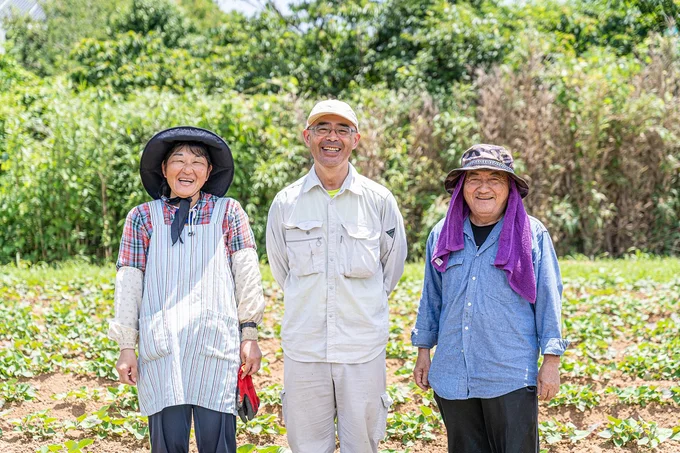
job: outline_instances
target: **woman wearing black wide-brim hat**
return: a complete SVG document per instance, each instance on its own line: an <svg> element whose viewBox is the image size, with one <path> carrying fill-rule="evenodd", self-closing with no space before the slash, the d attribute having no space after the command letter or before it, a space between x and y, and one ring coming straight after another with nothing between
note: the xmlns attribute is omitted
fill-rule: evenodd
<svg viewBox="0 0 680 453"><path fill-rule="evenodd" d="M133 208L127 216L119 252L114 300L116 316L110 322L109 336L119 344L121 351L116 367L122 383L137 385L141 413L148 416L153 453L188 452L192 416L200 453L235 453L236 399L237 376L242 365L246 376L255 373L260 367L261 354L257 342L257 326L262 320L264 305L255 241L247 216L237 201L224 197L233 179L234 164L230 149L221 137L207 130L194 127L176 127L159 132L146 143L141 159L140 172L144 188L154 200ZM138 342L139 363L134 352Z"/></svg>

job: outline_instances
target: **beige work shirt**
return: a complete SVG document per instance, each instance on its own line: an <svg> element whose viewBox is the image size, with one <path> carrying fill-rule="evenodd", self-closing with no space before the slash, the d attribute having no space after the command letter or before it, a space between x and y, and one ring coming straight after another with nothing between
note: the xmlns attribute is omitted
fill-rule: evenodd
<svg viewBox="0 0 680 453"><path fill-rule="evenodd" d="M403 220L393 196L388 189L362 176L349 163L349 173L335 197L331 198L322 185L313 167L308 174L277 194L269 211L267 227L267 251L273 276L284 291L284 315L281 332L283 350L291 359L302 362L364 363L378 356L385 347L388 339L388 296L395 287L403 272L407 249Z"/></svg>

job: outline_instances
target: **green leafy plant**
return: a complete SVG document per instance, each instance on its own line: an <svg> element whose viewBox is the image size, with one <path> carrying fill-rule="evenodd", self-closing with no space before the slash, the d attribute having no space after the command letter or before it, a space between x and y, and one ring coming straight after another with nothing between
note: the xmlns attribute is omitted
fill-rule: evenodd
<svg viewBox="0 0 680 453"><path fill-rule="evenodd" d="M0 382L0 409L7 403L14 402L31 401L35 399L37 395L35 387L28 383L20 382L16 379L11 379L7 381Z"/></svg>
<svg viewBox="0 0 680 453"><path fill-rule="evenodd" d="M418 412L398 413L392 413L388 415L386 433L387 438L400 440L404 445L411 445L414 440L423 440L427 441L434 440L435 436L435 431L441 424L438 412L436 412L429 406L421 405Z"/></svg>
<svg viewBox="0 0 680 453"><path fill-rule="evenodd" d="M561 423L554 420L544 421L539 423L539 432L540 438L550 445L561 442L565 438L569 439L572 443L577 442L587 437L592 433L592 429L582 430L577 429L576 426L569 422L567 423Z"/></svg>
<svg viewBox="0 0 680 453"><path fill-rule="evenodd" d="M280 435L286 433L286 429L278 423L278 417L273 414L262 414L247 422L247 424L238 424L237 429L238 432L245 432L254 435Z"/></svg>
<svg viewBox="0 0 680 453"><path fill-rule="evenodd" d="M410 388L397 384L387 385L387 392L394 404L398 405L406 403L412 401L412 397L409 395L410 391Z"/></svg>
<svg viewBox="0 0 680 453"><path fill-rule="evenodd" d="M548 404L549 407L566 406L574 406L581 412L598 406L600 402L600 395L592 390L592 387L588 385L584 386L579 386L567 384L562 384L558 393Z"/></svg>
<svg viewBox="0 0 680 453"><path fill-rule="evenodd" d="M624 388L608 387L606 392L617 396L620 402L630 405L637 405L645 407L651 403L655 403L662 404L670 401L672 394L671 390L660 389L658 386L650 386L628 387Z"/></svg>
<svg viewBox="0 0 680 453"><path fill-rule="evenodd" d="M282 384L276 383L263 388L258 390L258 396L260 399L260 405L273 407L281 406L281 397L280 395L283 388Z"/></svg>
<svg viewBox="0 0 680 453"><path fill-rule="evenodd" d="M71 453L86 453L85 447L86 447L94 443L93 439L86 438L76 441L72 440L68 440L63 444L52 444L45 446L43 446L39 449L35 451L38 453L60 452Z"/></svg>
<svg viewBox="0 0 680 453"><path fill-rule="evenodd" d="M40 440L53 437L57 434L57 430L62 426L58 419L49 415L49 409L29 414L20 419L14 419L9 421L15 426L14 430L22 433L28 437Z"/></svg>
<svg viewBox="0 0 680 453"><path fill-rule="evenodd" d="M286 448L278 446L258 446L251 444L246 444L241 446L237 448L237 453L290 453L290 450Z"/></svg>
<svg viewBox="0 0 680 453"><path fill-rule="evenodd" d="M602 438L609 439L616 447L622 447L634 441L638 445L643 446L647 446L653 449L662 443L676 435L673 429L658 427L655 422L647 422L643 420L636 420L632 418L624 419L618 419L609 415L609 421L605 430L597 434Z"/></svg>

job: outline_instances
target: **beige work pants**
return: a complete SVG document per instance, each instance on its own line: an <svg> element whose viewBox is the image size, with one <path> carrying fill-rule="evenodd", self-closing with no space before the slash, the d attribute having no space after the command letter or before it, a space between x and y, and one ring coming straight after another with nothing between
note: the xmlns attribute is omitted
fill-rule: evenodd
<svg viewBox="0 0 680 453"><path fill-rule="evenodd" d="M335 433L336 418L341 453L377 453L379 443L385 435L387 414L392 401L386 392L386 371L385 350L379 356L366 363L356 364L323 363L317 362L298 362L284 355L284 390L282 394L283 414L287 432L288 443L293 453L331 453L335 451L336 440Z"/></svg>

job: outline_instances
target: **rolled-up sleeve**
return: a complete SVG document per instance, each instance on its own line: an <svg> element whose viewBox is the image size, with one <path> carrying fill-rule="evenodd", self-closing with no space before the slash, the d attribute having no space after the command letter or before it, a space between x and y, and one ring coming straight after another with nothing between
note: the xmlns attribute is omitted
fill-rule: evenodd
<svg viewBox="0 0 680 453"><path fill-rule="evenodd" d="M563 287L557 257L549 233L544 230L537 234L537 242L538 254L535 265L537 267L536 272L537 295L535 307L536 324L540 349L542 354L556 355L561 356L569 346L569 341L561 337L561 303Z"/></svg>
<svg viewBox="0 0 680 453"><path fill-rule="evenodd" d="M383 286L385 291L388 296L397 285L404 271L404 265L407 254L407 244L405 231L402 217L394 197L391 193L386 199L385 211L382 220L382 227L380 243L381 253L381 261L383 269Z"/></svg>
<svg viewBox="0 0 680 453"><path fill-rule="evenodd" d="M436 241L436 236L434 231L430 233L427 244L423 288L421 297L415 326L412 331L411 335L411 339L413 346L430 349L438 343L439 321L441 313L442 303L442 275L434 267L431 263L432 254Z"/></svg>

